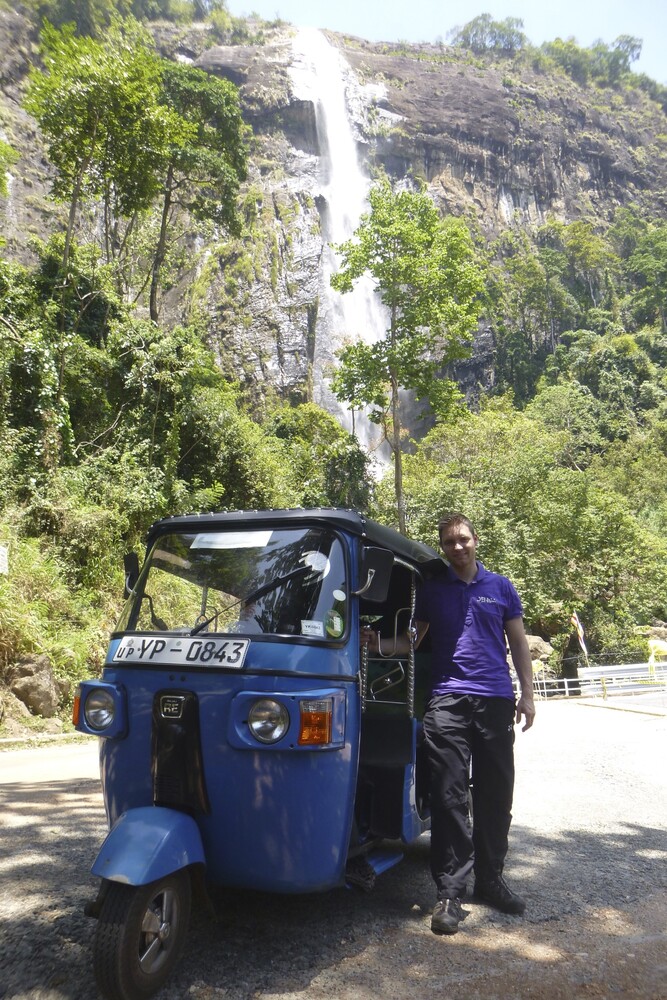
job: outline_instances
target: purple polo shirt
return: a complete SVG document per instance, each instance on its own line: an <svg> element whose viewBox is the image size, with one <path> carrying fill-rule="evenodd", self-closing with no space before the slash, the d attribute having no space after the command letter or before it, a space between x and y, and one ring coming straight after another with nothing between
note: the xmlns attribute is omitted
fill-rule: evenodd
<svg viewBox="0 0 667 1000"><path fill-rule="evenodd" d="M431 694L459 693L485 696L514 698L507 659L504 625L507 620L523 617L523 608L518 594L509 578L487 571L479 561L477 574L469 584L461 580L449 566L445 574L426 581L417 592L415 619L429 623L432 651Z"/></svg>

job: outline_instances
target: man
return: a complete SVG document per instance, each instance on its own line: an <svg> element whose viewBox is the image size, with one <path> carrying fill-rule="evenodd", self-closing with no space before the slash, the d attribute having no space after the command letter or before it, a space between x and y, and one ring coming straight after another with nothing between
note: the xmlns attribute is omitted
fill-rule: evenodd
<svg viewBox="0 0 667 1000"><path fill-rule="evenodd" d="M436 934L455 934L464 916L461 905L469 875L475 870L475 897L509 914L523 914L526 902L509 888L502 876L508 844L514 781L514 721L524 720L523 732L532 726L535 713L532 682L532 663L524 629L522 602L508 578L487 571L476 558L478 538L471 522L459 513L447 515L439 521L439 537L448 565L446 573L425 582L418 592L415 614L418 645L430 628L432 653L431 695L423 721L424 742L430 770L431 808L431 868L438 896L430 926ZM514 691L508 670L507 641L522 692L515 709ZM471 757L473 772L473 830L468 815L468 777ZM369 631L366 637L371 649L377 649L378 637ZM397 650L407 652L408 637L399 638Z"/></svg>

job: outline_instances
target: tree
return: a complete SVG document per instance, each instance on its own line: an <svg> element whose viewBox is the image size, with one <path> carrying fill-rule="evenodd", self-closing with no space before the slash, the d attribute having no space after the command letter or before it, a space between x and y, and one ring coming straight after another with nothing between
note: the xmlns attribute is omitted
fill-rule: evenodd
<svg viewBox="0 0 667 1000"><path fill-rule="evenodd" d="M169 227L174 211L179 207L185 208L198 219L208 219L235 234L240 230L235 209L240 182L245 178L247 157L246 140L248 130L242 120L237 88L228 81L213 77L198 69L181 64L164 62L160 100L164 107L177 116L179 124L161 160L161 183L162 199L159 235L153 258L150 291L150 316L156 322L158 317L157 301L160 273L166 255Z"/></svg>
<svg viewBox="0 0 667 1000"><path fill-rule="evenodd" d="M300 485L303 506L342 506L364 510L368 508L371 489L368 468L368 457L354 437L342 428L338 420L314 403L307 403L296 406L283 405L276 413L269 427L276 437L287 442L295 481Z"/></svg>
<svg viewBox="0 0 667 1000"><path fill-rule="evenodd" d="M370 211L363 215L353 238L336 248L342 259L342 268L330 279L335 290L349 292L356 281L369 272L388 311L389 326L384 336L374 344L350 343L339 352L340 366L332 384L338 399L354 406L372 406L371 419L381 424L394 458L394 478L399 529L405 532L405 508L402 483L402 429L400 388L415 391L417 398L427 401L435 413L444 417L457 393L454 383L441 376L445 365L463 356L480 314L483 276L468 225L461 219L441 219L428 194L405 191L394 193L388 181L383 181L370 191Z"/></svg>
<svg viewBox="0 0 667 1000"><path fill-rule="evenodd" d="M592 54L592 74L601 84L616 85L630 70L630 65L641 56L642 40L633 36L623 35L618 37L612 45L608 45L600 40L596 41L589 50Z"/></svg>
<svg viewBox="0 0 667 1000"><path fill-rule="evenodd" d="M128 14L128 7L124 0L33 0L31 5L35 8L40 25L46 21L58 28L68 24L75 25L77 35L99 38L118 14Z"/></svg>
<svg viewBox="0 0 667 1000"><path fill-rule="evenodd" d="M536 395L526 408L526 415L552 433L561 432L566 434L560 463L579 470L588 465L592 455L599 452L604 444L599 430L600 410L599 404L588 387L580 384L574 380L560 380L557 384L549 385L544 379L540 384Z"/></svg>
<svg viewBox="0 0 667 1000"><path fill-rule="evenodd" d="M603 459L588 469L567 468L572 430L551 429L536 411L518 413L508 397L481 401L479 414L464 414L458 422L436 425L405 461L405 488L409 506L411 536L436 544L438 518L448 510L464 510L474 522L481 537L480 558L490 569L510 575L521 594L530 628L547 637L570 631L569 616L576 609L587 623L592 645L598 649L609 641L607 635L633 634L635 625L663 619L666 611L667 549L663 535L651 530L621 488L624 474L638 476L637 464L631 469L633 455L628 455L623 468L606 475ZM383 483L378 490L381 517L390 506Z"/></svg>
<svg viewBox="0 0 667 1000"><path fill-rule="evenodd" d="M541 49L556 62L572 79L583 85L587 84L590 78L592 58L589 50L580 47L573 36L565 39L557 38L551 42L545 42Z"/></svg>
<svg viewBox="0 0 667 1000"><path fill-rule="evenodd" d="M85 198L104 198L108 234L110 216L128 216L149 206L157 193L158 183L155 167L171 125L168 110L157 102L161 70L160 62L150 47L147 37L134 21L109 29L102 42L75 36L73 24L59 30L46 23L42 35L42 52L44 71L33 69L25 105L37 120L45 136L49 158L56 169L52 187L56 198L69 202L68 220L63 252L63 277L65 281L75 222L80 203Z"/></svg>
<svg viewBox="0 0 667 1000"><path fill-rule="evenodd" d="M578 305L563 283L563 276L567 269L566 255L560 248L552 246L541 230L538 234L542 244L535 248L525 230L513 229L501 235L495 247L500 262L496 269L499 300L491 314L491 323L495 333L498 351L497 364L500 383L511 387L518 402L524 402L532 396L547 355L555 349L560 334L578 312Z"/></svg>
<svg viewBox="0 0 667 1000"><path fill-rule="evenodd" d="M636 308L640 318L652 322L658 319L663 332L667 331L667 224L662 222L650 226L638 240L637 244L628 261L628 270L640 287L633 297Z"/></svg>
<svg viewBox="0 0 667 1000"><path fill-rule="evenodd" d="M186 208L196 219L208 219L234 232L236 228L236 196L246 168L246 128L241 117L237 89L228 81L217 79L197 69L158 58L147 35L132 19L110 28L102 41L75 36L73 24L58 30L47 24L43 33L44 73L33 69L26 106L37 119L47 139L48 155L57 170L52 187L55 196L70 203L62 266L63 287L67 284L68 264L75 223L82 199L103 200L106 259L120 262L125 254L127 239L138 216L161 197L159 230L152 256L150 276L150 314L155 322L158 317L157 297L161 270L167 253L169 227L177 207Z"/></svg>
<svg viewBox="0 0 667 1000"><path fill-rule="evenodd" d="M569 378L588 389L597 403L597 428L602 438L608 441L628 438L645 418L645 410L654 407L657 401L651 388L658 389L655 367L646 352L632 335L612 332L601 335L589 330L568 331L556 354L554 367L558 368L564 378Z"/></svg>
<svg viewBox="0 0 667 1000"><path fill-rule="evenodd" d="M490 50L498 51L504 54L513 54L525 46L527 40L525 35L522 31L523 21L517 18L509 17L502 21L494 21L489 13L483 13L466 24L462 27L454 29L450 34L452 44L469 49L477 54Z"/></svg>
<svg viewBox="0 0 667 1000"><path fill-rule="evenodd" d="M605 285L605 278L617 262L605 239L595 232L591 222L584 220L577 220L561 227L560 237L570 265L572 289L575 293L579 302L583 303L584 297L588 297L593 308L599 306Z"/></svg>

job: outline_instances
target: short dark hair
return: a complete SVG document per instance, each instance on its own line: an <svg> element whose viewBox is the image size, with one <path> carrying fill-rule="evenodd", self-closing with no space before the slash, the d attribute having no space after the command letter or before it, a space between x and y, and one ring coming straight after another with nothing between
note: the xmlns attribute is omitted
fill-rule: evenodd
<svg viewBox="0 0 667 1000"><path fill-rule="evenodd" d="M473 525L469 518L458 512L451 512L442 516L438 522L438 536L441 540L443 530L453 526L454 527L462 525L466 526L475 537L477 534Z"/></svg>

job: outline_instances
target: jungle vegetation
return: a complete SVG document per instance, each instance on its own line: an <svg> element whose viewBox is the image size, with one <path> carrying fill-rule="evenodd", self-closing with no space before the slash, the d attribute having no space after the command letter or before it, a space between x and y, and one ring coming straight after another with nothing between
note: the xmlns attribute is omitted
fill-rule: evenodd
<svg viewBox="0 0 667 1000"><path fill-rule="evenodd" d="M229 15L222 1L198 6L181 0L142 2L30 0L36 17L45 18L40 67L34 70L25 104L42 126L55 176L53 195L68 209L65 230L32 242L35 265L21 265L0 254L0 543L8 552L9 573L0 577L0 665L34 650L48 654L60 676L73 678L96 671L122 598L122 554L140 548L146 528L159 516L198 510L325 505L353 506L435 545L437 516L451 508L464 509L478 526L484 563L513 577L525 602L528 629L550 639L561 656L571 638L570 615L577 610L593 654L645 658L645 627L667 621L667 221L632 208L621 209L605 229L584 219L525 228L517 222L488 243L469 220L436 220L418 192L417 234L427 270L449 246L459 254L449 312L423 297L410 316L407 301L395 297L398 339L383 357L343 355L337 383L341 398L375 404L378 421L385 421L401 466L401 503L397 509L394 469L376 483L360 445L313 402L288 403L269 390L260 411L242 383L223 374L207 341L205 317L171 328L160 319L159 290L178 268L178 243L170 243L185 211L202 229L215 224L223 237L254 239L236 205L245 174L249 138L232 85L159 59L141 22L152 17L213 18L225 40L246 40L251 27ZM478 320L491 332L496 357L493 383L467 400L457 391L453 363L469 343ZM399 386L414 389L426 405L429 430L412 442L391 412L392 391ZM342 291L374 263L349 245L337 281ZM508 41L485 23L487 33L459 34L454 44L495 51ZM384 295L412 278L378 269L374 272ZM4 140L0 145L0 200L15 153ZM384 181L373 195L380 220L395 196ZM615 80L621 86L637 47L626 42ZM413 370L415 346L439 359L436 368ZM97 227L77 225L93 205L99 209ZM512 23L512 53L527 46L517 25ZM140 171L131 137L142 134ZM559 46L541 55L565 65Z"/></svg>

